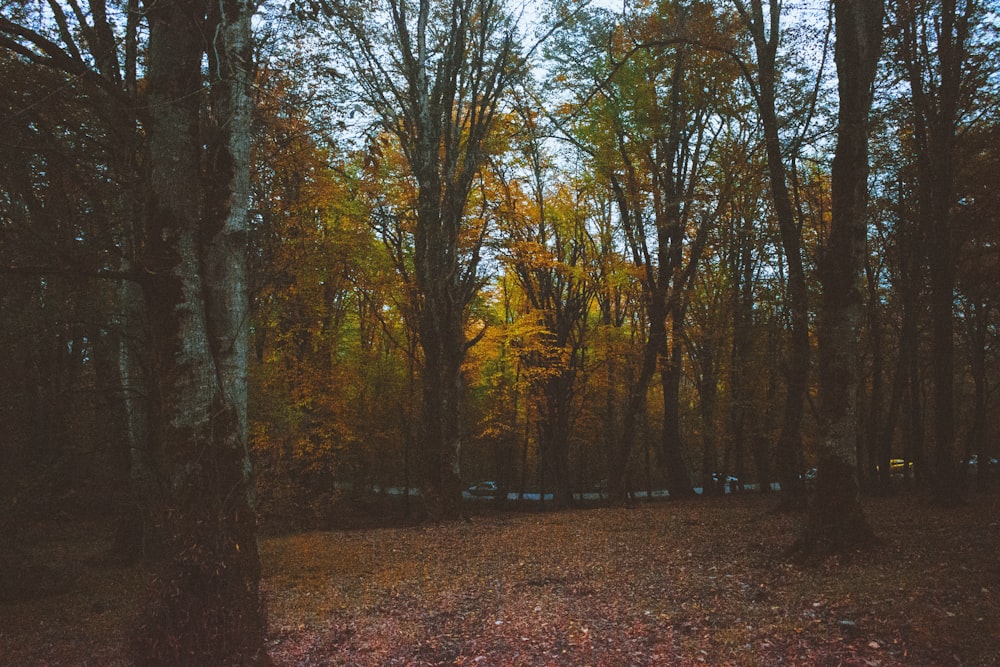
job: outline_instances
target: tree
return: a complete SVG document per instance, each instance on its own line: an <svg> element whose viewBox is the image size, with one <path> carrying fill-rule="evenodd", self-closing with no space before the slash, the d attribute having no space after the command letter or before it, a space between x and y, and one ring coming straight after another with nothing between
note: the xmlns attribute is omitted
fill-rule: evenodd
<svg viewBox="0 0 1000 667"><path fill-rule="evenodd" d="M1000 311L1000 299L995 288L995 276L1000 268L1000 196L993 185L1000 174L1000 150L997 143L1000 138L1000 128L994 119L987 127L963 132L961 144L960 174L957 180L960 207L955 216L960 260L957 267L957 287L961 297L965 325L963 335L972 383L972 412L966 433L963 455L967 462L978 456L980 480L997 474L996 466L990 466L986 462L1000 455L995 435L996 421L990 422L990 406L995 390Z"/></svg>
<svg viewBox="0 0 1000 667"><path fill-rule="evenodd" d="M255 662L263 657L265 626L246 435L246 253L251 57L250 4L242 1L150 3L143 14L136 2L112 5L94 0L83 10L78 3L49 3L49 12L37 21L25 14L0 19L0 47L30 67L87 83L91 94L55 111L67 127L79 127L75 115L88 116L106 132L107 148L88 155L86 143L75 145L76 155L98 186L90 191L98 199L78 210L90 233L78 226L76 235L103 244L88 263L69 255L66 267L41 267L58 276L60 270L138 285L149 309L134 316L138 289L105 290L104 295L130 317L148 317L148 350L151 366L148 437L156 474L156 518L163 531L166 551L134 645L138 663L211 665ZM143 87L138 82L139 23L143 17L148 23ZM101 196L108 178L117 178L118 196ZM119 365L120 389L126 387L129 360ZM122 350L121 344L94 346L105 353ZM114 33L119 18L125 22L124 34ZM145 450L143 441L129 443Z"/></svg>
<svg viewBox="0 0 1000 667"><path fill-rule="evenodd" d="M711 477L713 473L732 473L744 480L747 471L744 467L744 453L750 445L756 463L757 479L763 490L769 487L771 479L769 424L775 392L767 392L768 400L760 401L762 382L775 383L778 373L756 360L765 347L758 340L769 304L762 302L763 282L760 275L781 259L767 257L768 229L757 222L766 209L766 164L756 148L757 129L749 122L733 121L720 147L721 158L712 167L718 181L733 179L732 194L725 203L712 233L692 300L687 346L692 357L702 415L704 441L702 475L704 492L721 491L723 486ZM728 408L724 446L719 452L714 414L723 408Z"/></svg>
<svg viewBox="0 0 1000 667"><path fill-rule="evenodd" d="M211 3L191 2L153 3L146 8L149 25L147 80L151 207L148 220L145 288L149 305L157 385L155 449L164 484L163 517L170 551L136 645L138 659L145 664L246 664L260 661L264 652L265 619L247 443L247 282L246 273L251 105L251 4L238 0Z"/></svg>
<svg viewBox="0 0 1000 667"><path fill-rule="evenodd" d="M546 185L551 166L544 154L536 118L524 112L521 147L529 175L530 196L526 197L509 196L511 210L505 232L508 237L506 259L524 297L526 311L522 316L535 326L539 340L530 349L521 351L522 366L526 369L537 394L539 441L546 485L552 484L554 505L564 507L572 502L569 463L569 449L575 399L578 392L578 377L583 367L588 317L597 281L593 275L593 247L588 230L586 192L571 191L571 184Z"/></svg>
<svg viewBox="0 0 1000 667"><path fill-rule="evenodd" d="M577 71L559 75L596 79L596 84L586 81L574 134L575 143L589 154L593 167L609 184L628 254L641 281L645 312L644 348L635 378L628 388L620 441L609 457L609 479L613 501L625 500L628 456L645 408L651 380L659 373L664 412L659 457L667 472L670 492L675 498L693 493L684 452L679 408L686 302L710 228L718 211L707 205L703 173L723 124L718 118L732 112L731 88L736 76L734 65L718 53L695 46L698 36L715 32L728 35L729 26L707 3L665 3L655 12L643 13L630 25L608 23L598 15L581 26L607 32L604 41L591 35L583 46L567 39L562 49L578 60Z"/></svg>
<svg viewBox="0 0 1000 667"><path fill-rule="evenodd" d="M134 278L144 212L141 182L145 175L137 92L138 50L141 16L137 1L111 5L94 1L85 8L49 3L48 10L37 15L22 5L0 19L0 45L13 86L10 94L15 101L9 131L22 134L14 152L4 156L9 202L16 203L11 218L35 228L34 234L10 239L21 256L7 263L8 271L30 270L42 277L41 283L52 282L58 274L82 278L73 289L98 289L101 312L91 314L92 329L87 335L96 368L100 369L99 390L117 398L107 404L110 432L108 442L116 443L113 467L124 473L113 514L119 517L119 535L115 549L119 557L135 558L157 542L150 514L155 494L149 458L147 402L151 379L147 373L144 304L140 286ZM49 247L44 254L35 255L26 240L47 238ZM57 81L60 95L52 94Z"/></svg>
<svg viewBox="0 0 1000 667"><path fill-rule="evenodd" d="M953 504L959 502L959 473L956 443L954 332L955 328L956 248L953 213L956 206L956 182L959 130L964 115L974 110L979 88L984 86L987 57L984 52L974 59L979 20L985 8L975 0L920 3L905 0L894 5L893 23L895 52L903 78L909 86L909 121L917 184L918 222L929 245L926 249L930 302L933 389L931 407L934 464L931 478L933 494L938 503Z"/></svg>
<svg viewBox="0 0 1000 667"><path fill-rule="evenodd" d="M796 137L791 147L783 146L780 135L781 126L777 111L780 82L780 71L777 65L778 49L783 32L781 28L782 9L780 1L768 0L766 13L762 0L733 0L753 42L756 59L755 76L747 74L762 124L774 214L778 224L787 268L787 306L790 322L790 346L783 427L779 440L779 474L782 490L787 494L786 503L794 508L804 497L804 489L797 470L802 448L802 422L806 395L809 385L810 356L808 291L802 253L802 235L790 189L786 155L790 155L793 164L803 136ZM812 117L814 109L810 108L802 115L808 119ZM805 134L809 124L807 119L801 130L801 135ZM815 94L808 98L812 107L816 101Z"/></svg>
<svg viewBox="0 0 1000 667"><path fill-rule="evenodd" d="M862 314L862 284L867 228L869 115L872 102L874 78L881 52L884 4L880 1L837 0L835 4L836 34L835 57L838 74L839 107L836 150L832 167L832 216L829 235L821 250L820 267L822 294L819 328L820 360L821 435L816 495L809 516L806 533L797 546L804 555L848 551L871 541L872 535L860 505L856 455L858 426L859 336Z"/></svg>
<svg viewBox="0 0 1000 667"><path fill-rule="evenodd" d="M315 2L316 11L329 19L334 50L347 62L362 102L374 110L380 129L395 137L404 155L416 188L405 215L413 218L413 275L417 291L415 304L423 362L421 376L423 384L421 458L425 512L432 517L451 517L459 515L460 481L457 468L462 436L462 362L470 344L465 331L467 310L482 281L478 273L483 230L469 229L465 216L471 188L491 149L488 141L501 97L517 70L513 23L499 0L460 0L456 2L389 0L371 6L337 0Z"/></svg>

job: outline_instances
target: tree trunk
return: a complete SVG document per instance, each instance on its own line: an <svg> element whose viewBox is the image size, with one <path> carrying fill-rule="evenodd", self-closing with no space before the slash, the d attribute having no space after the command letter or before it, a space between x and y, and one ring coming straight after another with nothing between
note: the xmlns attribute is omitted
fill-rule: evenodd
<svg viewBox="0 0 1000 667"><path fill-rule="evenodd" d="M159 497L154 463L151 459L149 402L152 394L148 354L144 355L143 345L149 342L145 309L140 288L133 282L124 282L117 285L113 299L118 312L113 318L105 343L106 353L112 356L108 361L116 398L114 410L119 411L123 429L120 457L124 478L127 482L118 509L118 525L112 554L116 559L128 560L162 553L163 536L158 533L155 515Z"/></svg>
<svg viewBox="0 0 1000 667"><path fill-rule="evenodd" d="M250 6L238 0L225 0L221 3L177 2L148 4L149 29L148 72L151 212L145 260L149 273L145 286L150 316L157 389L154 451L165 492L161 514L169 552L142 620L134 646L137 664L196 665L255 664L264 658L265 622L247 441L246 388L247 341L246 242L250 105ZM212 80L206 109L202 79L202 57L209 58ZM202 41L205 34L216 35L211 45Z"/></svg>
<svg viewBox="0 0 1000 667"><path fill-rule="evenodd" d="M987 427L989 389L987 355L990 345L987 332L988 326L987 322L988 304L975 295L968 299L965 312L969 366L974 388L973 411L971 422L966 438L964 455L966 459L973 455L978 455L980 482L984 481L992 471L988 463L991 453L988 448Z"/></svg>
<svg viewBox="0 0 1000 667"><path fill-rule="evenodd" d="M744 475L743 464L747 435L756 438L761 422L755 418L754 396L756 392L750 377L752 372L754 303L752 249L747 244L748 234L737 233L741 245L733 254L731 272L734 277L731 298L733 317L732 345L730 351L730 406L727 418L727 452L724 458L723 473L730 470L728 463L732 459L736 475L742 480Z"/></svg>
<svg viewBox="0 0 1000 667"><path fill-rule="evenodd" d="M849 552L870 542L873 536L860 504L857 472L856 449L858 427L859 331L862 314L862 277L867 228L868 122L874 77L881 50L883 6L882 0L836 0L836 56L840 105L836 149L832 169L832 216L830 234L821 255L822 304L819 333L820 363L821 434L816 497L811 508L806 533L796 547L804 555Z"/></svg>
<svg viewBox="0 0 1000 667"><path fill-rule="evenodd" d="M914 463L914 476L922 480L926 474L924 455L924 416L921 386L918 319L919 297L921 286L921 258L920 228L910 221L901 228L898 241L900 245L900 280L896 288L900 295L902 311L899 341L899 362L898 371L902 376L899 381L900 386L903 418L902 437L904 445L903 458ZM890 483L887 459L885 464L884 485ZM912 481L909 469L906 469L906 480L908 484ZM900 188L900 201L905 197Z"/></svg>
<svg viewBox="0 0 1000 667"><path fill-rule="evenodd" d="M609 459L609 494L611 503L615 505L623 505L627 502L629 492L628 463L632 448L638 435L640 422L645 412L649 386L656 371L659 349L665 345L665 324L664 297L649 286L648 281L643 283L646 296L649 333L644 346L638 376L628 385L625 409L622 420L622 432L619 446L611 452Z"/></svg>
<svg viewBox="0 0 1000 667"><path fill-rule="evenodd" d="M547 379L543 391L541 413L539 423L539 441L546 479L550 481L553 493L553 506L557 509L563 509L573 504L569 460L570 401L573 379L568 375L573 372L564 369L560 374Z"/></svg>
<svg viewBox="0 0 1000 667"><path fill-rule="evenodd" d="M702 370L699 379L699 389L701 413L703 451L702 456L702 483L703 495L710 495L715 490L712 477L713 472L719 471L716 419L718 390L718 365L715 360L715 353L713 349L714 341L706 341L701 354Z"/></svg>
<svg viewBox="0 0 1000 667"><path fill-rule="evenodd" d="M424 360L422 372L422 436L420 443L424 510L430 519L457 518L461 512L461 492L458 468L462 429L463 376L460 369L469 345L464 335L466 308L480 287L477 274L483 233L469 234L464 216L473 182L489 154L487 138L493 126L499 97L506 88L513 70L512 41L503 7L492 3L483 5L465 0L442 4L422 0L406 11L392 3L377 3L371 13L357 11L356 3L339 0L325 4L341 30L339 49L362 56L354 59L354 73L385 130L395 134L417 186L412 277L416 282L415 305ZM385 44L398 53L403 83L379 67L365 67L382 61ZM410 278L410 269L400 263L398 270Z"/></svg>
<svg viewBox="0 0 1000 667"><path fill-rule="evenodd" d="M919 189L917 193L921 222L927 234L928 281L930 289L932 402L931 409L934 458L931 481L933 497L939 504L952 505L960 502L960 480L955 430L954 381L954 341L955 243L951 220L955 194L956 138L967 91L963 90L968 70L966 65L970 23L976 4L944 0L939 7L901 1L896 8L900 41L900 58L910 85L912 108L912 136L915 146Z"/></svg>
<svg viewBox="0 0 1000 667"><path fill-rule="evenodd" d="M809 378L810 359L808 294L801 252L801 235L789 191L784 153L780 139L780 127L776 109L777 77L776 61L781 11L780 3L770 2L766 19L761 0L752 0L749 8L740 0L735 0L754 41L758 70L758 108L763 129L772 199L787 266L786 306L790 316L789 341L790 348L783 424L778 443L778 475L784 497L783 505L790 508L800 507L805 499L805 489L798 470L802 447L801 427Z"/></svg>
<svg viewBox="0 0 1000 667"><path fill-rule="evenodd" d="M882 343L881 323L879 318L880 302L878 284L880 280L880 272L873 267L871 258L866 257L865 270L867 290L866 313L869 346L871 353L871 382L864 441L866 455L864 483L871 485L871 477L875 472L876 465L880 472L887 463L881 460L890 458L888 443L883 439L881 425L890 418L883 414L884 391L883 369L884 365L884 347Z"/></svg>
<svg viewBox="0 0 1000 667"><path fill-rule="evenodd" d="M422 439L420 443L420 457L422 476L423 509L428 519L437 520L456 518L461 514L461 485L459 473L459 460L461 440L463 381L461 366L465 353L465 339L461 327L464 315L461 307L456 310L449 306L451 300L435 295L426 297L421 310L420 344L424 352L424 364L422 372ZM427 288L424 294L432 295L432 288Z"/></svg>
<svg viewBox="0 0 1000 667"><path fill-rule="evenodd" d="M683 328L683 314L681 306L674 306L672 316L672 342L668 355L664 354L660 371L663 399L663 418L661 448L662 462L666 469L668 490L672 499L689 497L694 495L689 472L683 454L684 449L680 423L680 383L682 367L682 357L681 340Z"/></svg>

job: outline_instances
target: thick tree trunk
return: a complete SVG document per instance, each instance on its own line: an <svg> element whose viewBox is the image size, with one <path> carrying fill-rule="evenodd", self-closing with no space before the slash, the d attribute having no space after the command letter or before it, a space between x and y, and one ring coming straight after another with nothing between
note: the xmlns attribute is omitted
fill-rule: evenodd
<svg viewBox="0 0 1000 667"><path fill-rule="evenodd" d="M563 370L562 373L546 380L543 395L544 404L540 412L539 433L541 452L545 469L545 478L549 481L553 494L553 506L560 510L573 504L569 458L570 413L571 407L570 400L573 380L569 375L572 371Z"/></svg>
<svg viewBox="0 0 1000 667"><path fill-rule="evenodd" d="M862 315L862 277L867 231L868 122L874 76L881 49L883 3L879 0L836 0L836 56L840 105L837 144L832 170L832 218L830 235L823 248L820 267L822 294L819 335L820 350L821 434L817 488L806 531L797 548L804 554L813 555L851 551L870 542L873 536L860 504L857 470L856 447L858 430L859 332Z"/></svg>
<svg viewBox="0 0 1000 667"><path fill-rule="evenodd" d="M421 184L415 242L415 278L422 297L419 307L419 340L424 356L422 375L422 438L420 442L420 456L422 476L423 510L429 520L456 519L461 513L461 488L459 472L464 384L461 369L467 346L463 328L466 304L471 296L462 285L458 246L462 215L469 189L464 189L459 202L441 202L443 185L437 174L437 163L428 163L413 168Z"/></svg>
<svg viewBox="0 0 1000 667"><path fill-rule="evenodd" d="M157 386L154 451L164 490L161 517L169 551L135 641L136 663L147 665L212 665L257 663L264 655L265 619L247 443L246 401L247 307L245 267L248 184L250 7L238 0L206 3L194 1L149 4L148 90L151 180L151 207L146 260L149 276L146 281ZM213 67L209 109L203 106L202 59L206 53ZM216 35L210 46L203 41L203 34Z"/></svg>
<svg viewBox="0 0 1000 667"><path fill-rule="evenodd" d="M936 192L943 187L931 185L933 208L930 221L931 229L930 237L929 268L932 354L931 373L933 388L931 411L934 448L934 465L932 471L932 493L937 503L947 506L959 504L960 500L960 480L957 445L955 432L954 381L954 290L955 276L953 243L947 198L951 193ZM933 178L950 179L949 170L941 166ZM933 157L934 161L941 160L950 162L950 156L940 155Z"/></svg>
<svg viewBox="0 0 1000 667"><path fill-rule="evenodd" d="M422 431L423 437L420 443L420 463L422 475L423 510L430 521L455 518L461 514L461 484L459 472L459 461L462 427L462 402L464 386L461 368L465 350L465 340L461 330L461 311L432 314L430 309L439 307L425 300L421 317L421 346L424 351L424 364L422 373L423 393Z"/></svg>

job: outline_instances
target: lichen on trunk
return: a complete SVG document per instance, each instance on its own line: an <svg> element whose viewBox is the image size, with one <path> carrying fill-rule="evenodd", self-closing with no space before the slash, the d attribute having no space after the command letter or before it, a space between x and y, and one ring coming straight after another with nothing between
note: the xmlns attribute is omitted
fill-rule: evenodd
<svg viewBox="0 0 1000 667"><path fill-rule="evenodd" d="M250 5L240 0L215 3L193 1L148 4L149 190L150 212L143 260L147 273L143 286L149 313L156 395L152 411L152 451L161 489L158 515L167 548L133 640L134 661L146 665L201 665L254 664L263 661L266 615L259 586L260 570L247 441L246 394L246 212L248 192ZM201 67L204 56L212 62L207 81ZM216 43L206 45L202 34L216 34Z"/></svg>

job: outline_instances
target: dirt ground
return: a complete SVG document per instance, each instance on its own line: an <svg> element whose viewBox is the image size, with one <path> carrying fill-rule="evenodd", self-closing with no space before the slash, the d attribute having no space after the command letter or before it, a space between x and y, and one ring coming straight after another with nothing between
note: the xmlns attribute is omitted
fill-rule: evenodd
<svg viewBox="0 0 1000 667"><path fill-rule="evenodd" d="M869 552L810 566L793 565L784 557L803 517L772 513L773 499L751 496L655 503L632 508L474 516L470 521L439 525L303 533L262 539L261 546L270 621L269 652L277 665L826 665L1000 665L1000 494L977 496L960 509L937 509L912 498L868 499L865 510L882 542ZM149 574L143 565L124 567L102 562L112 535L100 525L67 520L44 521L19 529L15 543L0 547L0 665L123 665L129 625L141 601Z"/></svg>

